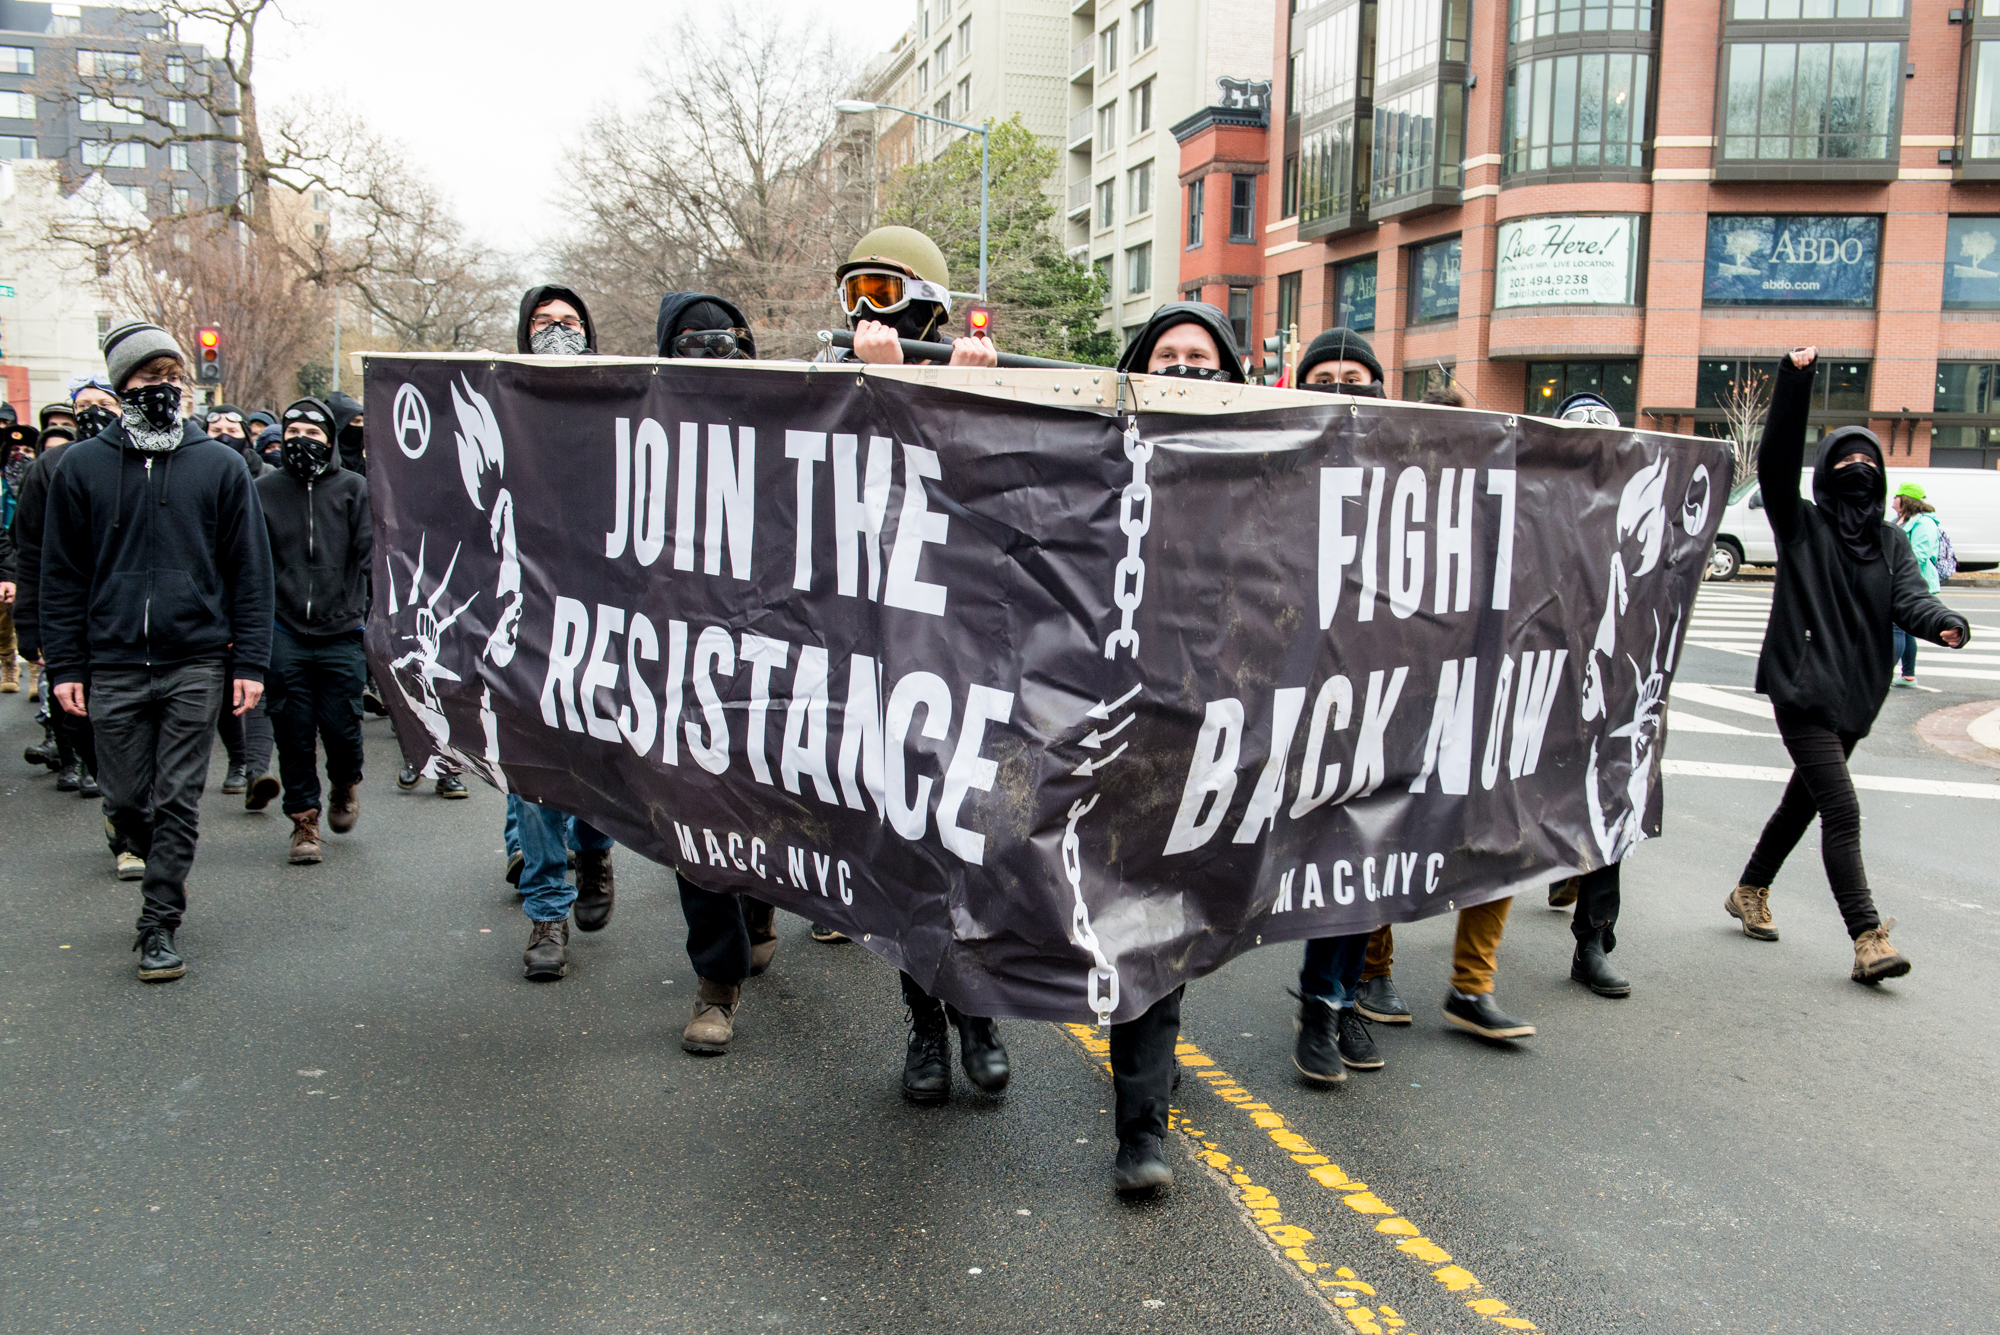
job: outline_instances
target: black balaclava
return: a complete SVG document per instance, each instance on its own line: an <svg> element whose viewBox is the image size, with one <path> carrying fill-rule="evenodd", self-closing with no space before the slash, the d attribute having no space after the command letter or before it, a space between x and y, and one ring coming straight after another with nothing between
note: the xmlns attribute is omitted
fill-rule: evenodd
<svg viewBox="0 0 2000 1335"><path fill-rule="evenodd" d="M889 313L878 313L866 305L848 320L851 330L864 320L872 320L891 326L900 338L915 341L938 341L938 330L948 316L945 308L939 303L913 299L901 310Z"/></svg>
<svg viewBox="0 0 2000 1335"><path fill-rule="evenodd" d="M1861 427L1843 427L1831 433L1822 443L1814 471L1814 501L1834 524L1840 542L1849 555L1858 560L1871 561L1880 556L1887 492L1881 445L1871 431ZM1874 462L1838 469L1833 466L1840 458L1858 452L1869 455Z"/></svg>
<svg viewBox="0 0 2000 1335"><path fill-rule="evenodd" d="M364 407L361 402L343 391L335 391L327 397L326 404L331 411L336 428L333 436L338 447L340 465L348 470L364 474L367 470L364 435L365 429Z"/></svg>
<svg viewBox="0 0 2000 1335"><path fill-rule="evenodd" d="M656 321L656 355L663 358L688 357L755 360L756 349L743 315L734 304L711 294L688 292L671 292L663 296ZM688 333L717 333L733 335L734 356L711 349L686 353L678 352L675 347L676 340ZM717 340L719 345L726 345L730 340Z"/></svg>

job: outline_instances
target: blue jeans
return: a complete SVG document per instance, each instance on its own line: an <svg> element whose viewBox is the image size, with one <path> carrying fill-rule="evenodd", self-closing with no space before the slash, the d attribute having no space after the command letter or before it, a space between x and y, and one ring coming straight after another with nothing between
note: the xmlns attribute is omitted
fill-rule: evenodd
<svg viewBox="0 0 2000 1335"><path fill-rule="evenodd" d="M509 858L522 848L519 830L521 800L517 795L510 792L505 796L505 816L503 826L503 839L506 852Z"/></svg>
<svg viewBox="0 0 2000 1335"><path fill-rule="evenodd" d="M1893 628L1894 636L1895 656L1900 662L1901 675L1914 678L1917 649L1917 639L1898 626Z"/></svg>
<svg viewBox="0 0 2000 1335"><path fill-rule="evenodd" d="M1370 934L1363 933L1349 936L1313 939L1306 942L1298 989L1303 996L1327 1000L1339 1008L1353 1004L1361 979Z"/></svg>
<svg viewBox="0 0 2000 1335"><path fill-rule="evenodd" d="M567 917L576 898L576 889L566 878L568 850L572 842L579 851L609 851L614 842L583 820L521 798L518 803L517 829L524 860L519 887L526 915L533 921L561 921Z"/></svg>

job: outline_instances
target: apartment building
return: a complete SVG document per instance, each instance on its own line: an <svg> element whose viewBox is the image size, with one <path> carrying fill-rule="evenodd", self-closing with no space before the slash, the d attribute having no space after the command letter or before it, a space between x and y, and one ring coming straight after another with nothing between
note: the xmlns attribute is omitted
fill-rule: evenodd
<svg viewBox="0 0 2000 1335"><path fill-rule="evenodd" d="M1141 326L1159 304L1177 298L1182 283L1183 215L1179 206L1181 161L1173 127L1213 105L1245 106L1262 97L1270 81L1274 34L1280 26L1268 0L1077 0L1069 7L1068 104L1064 201L1068 253L1093 263L1108 279L1109 295L1103 326L1127 334ZM1222 279L1221 288L1255 288L1263 282L1261 271ZM1245 295L1241 339L1249 347L1254 299ZM1249 207L1261 215L1261 191Z"/></svg>
<svg viewBox="0 0 2000 1335"><path fill-rule="evenodd" d="M1813 424L1869 423L1901 463L1994 467L2000 447L2000 0L1956 6L1899 0L1301 0L1278 0L1276 108L1267 141L1261 311L1276 326L1298 325L1302 338L1341 323L1368 331L1398 393L1415 398L1428 378L1451 374L1486 408L1542 412L1570 391L1595 388L1637 425L1717 432L1723 397L1793 345L1818 344L1825 364Z"/></svg>

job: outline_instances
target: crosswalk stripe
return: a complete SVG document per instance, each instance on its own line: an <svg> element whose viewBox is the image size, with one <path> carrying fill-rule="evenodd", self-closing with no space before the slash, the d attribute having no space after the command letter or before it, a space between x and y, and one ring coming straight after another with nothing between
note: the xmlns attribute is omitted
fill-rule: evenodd
<svg viewBox="0 0 2000 1335"><path fill-rule="evenodd" d="M1770 720L1775 718L1773 706L1763 696L1740 696L1704 684L1675 682L1669 693L1669 701L1674 703L1700 705Z"/></svg>
<svg viewBox="0 0 2000 1335"><path fill-rule="evenodd" d="M1854 774L1849 776L1855 789L1921 795L1947 796L2000 801L2000 783L1982 784ZM1664 774L1692 777L1712 777L1788 783L1793 771L1783 767L1743 765L1712 762L1663 759L1662 770Z"/></svg>

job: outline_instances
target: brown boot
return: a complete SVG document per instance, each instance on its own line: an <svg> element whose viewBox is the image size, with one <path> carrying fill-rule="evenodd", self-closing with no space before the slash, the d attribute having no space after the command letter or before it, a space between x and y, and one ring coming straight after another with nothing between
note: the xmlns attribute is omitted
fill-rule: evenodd
<svg viewBox="0 0 2000 1335"><path fill-rule="evenodd" d="M706 1055L725 1054L733 1034L733 1016L741 997L741 984L723 984L700 977L698 981L698 996L691 1019L683 1032L682 1047L690 1053Z"/></svg>
<svg viewBox="0 0 2000 1335"><path fill-rule="evenodd" d="M1573 906L1577 902L1581 877L1573 877L1551 885L1548 892L1548 905L1553 911Z"/></svg>
<svg viewBox="0 0 2000 1335"><path fill-rule="evenodd" d="M569 965L567 946L570 922L566 919L534 922L530 939L523 956L525 978L538 981L558 980L566 976Z"/></svg>
<svg viewBox="0 0 2000 1335"><path fill-rule="evenodd" d="M352 830L358 817L358 780L333 785L327 808L327 826L334 832L343 834Z"/></svg>
<svg viewBox="0 0 2000 1335"><path fill-rule="evenodd" d="M20 689L19 663L12 649L8 648L4 653L4 662L0 662L0 692L9 693L18 693Z"/></svg>
<svg viewBox="0 0 2000 1335"><path fill-rule="evenodd" d="M1725 911L1740 921L1744 934L1757 940L1774 941L1780 939L1769 908L1769 888L1739 884L1725 899Z"/></svg>
<svg viewBox="0 0 2000 1335"><path fill-rule="evenodd" d="M599 931L609 923L615 903L615 883L610 849L599 851L586 850L577 855L576 873L577 895L574 905L574 915L578 929L585 932Z"/></svg>
<svg viewBox="0 0 2000 1335"><path fill-rule="evenodd" d="M290 815L294 828L291 838L289 860L293 865L317 864L322 861L319 828L319 811L314 809Z"/></svg>
<svg viewBox="0 0 2000 1335"><path fill-rule="evenodd" d="M1889 918L1876 928L1865 931L1854 939L1855 961L1851 976L1854 981L1873 984L1888 978L1902 977L1911 971L1911 962L1892 947L1888 934L1896 925L1896 919Z"/></svg>

